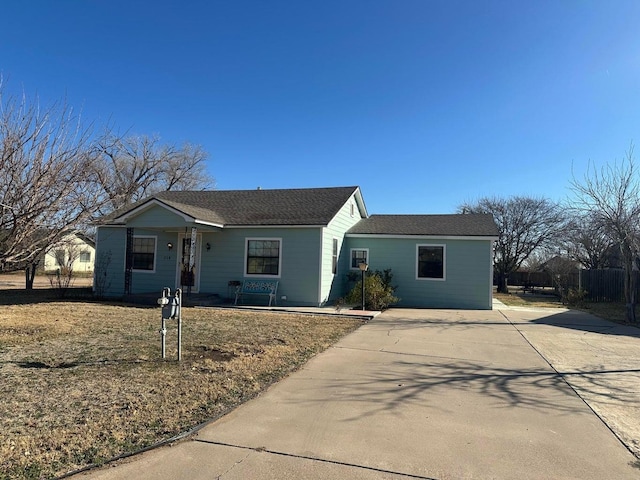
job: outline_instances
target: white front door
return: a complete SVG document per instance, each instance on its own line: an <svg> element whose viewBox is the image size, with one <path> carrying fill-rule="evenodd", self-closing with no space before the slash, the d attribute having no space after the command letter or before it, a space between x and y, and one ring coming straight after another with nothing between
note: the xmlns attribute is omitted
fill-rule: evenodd
<svg viewBox="0 0 640 480"><path fill-rule="evenodd" d="M199 293L201 255L201 246L202 235L197 233L194 255L194 266L190 270L191 248L191 235L178 234L178 249L176 275L176 288L182 288L184 293L188 292L190 286L190 292L195 293Z"/></svg>

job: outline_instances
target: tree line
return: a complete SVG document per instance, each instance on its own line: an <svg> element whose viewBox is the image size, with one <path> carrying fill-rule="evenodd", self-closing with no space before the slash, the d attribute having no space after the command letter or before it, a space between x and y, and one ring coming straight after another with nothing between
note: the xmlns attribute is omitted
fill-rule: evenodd
<svg viewBox="0 0 640 480"><path fill-rule="evenodd" d="M202 189L212 187L214 182L206 169L207 152L199 145L187 143L180 145L164 142L156 135L120 135L113 128L103 127L96 131L95 126L84 126L79 114L63 100L43 108L37 99L5 94L4 85L0 81L0 271L27 270L27 288L31 287L37 263L47 248L59 241L71 231L87 227L99 217L114 211L125 205L162 190L183 189Z"/></svg>
<svg viewBox="0 0 640 480"><path fill-rule="evenodd" d="M625 273L624 290L626 305L625 320L635 324L636 286L640 255L640 184L632 146L622 161L608 164L598 169L591 163L584 175L578 178L574 175L570 181L570 197L562 203L541 197L514 196L506 198L488 197L461 204L458 208L459 213L489 213L493 215L499 234L494 251L494 270L496 274L498 292L508 293L508 276L518 270L528 261L560 255L573 259L585 268L596 269L608 267L613 252L617 255Z"/></svg>
<svg viewBox="0 0 640 480"><path fill-rule="evenodd" d="M37 263L47 249L72 231L88 226L99 217L159 191L213 188L214 180L206 171L207 152L199 145L165 143L155 135L120 135L113 128L103 127L97 131L93 126L86 127L78 114L64 100L42 108L37 98L7 95L0 78L0 271L27 270L27 289L32 283ZM592 164L581 178L573 177L570 182L572 195L565 203L559 203L543 197L515 196L506 198L486 197L459 205L459 213L491 213L500 232L493 253L499 292L508 292L508 276L533 259L561 253L588 268L604 268L613 248L618 252L625 274L625 293L628 321L635 322L636 277L640 247L640 186L632 147L623 160L598 169Z"/></svg>

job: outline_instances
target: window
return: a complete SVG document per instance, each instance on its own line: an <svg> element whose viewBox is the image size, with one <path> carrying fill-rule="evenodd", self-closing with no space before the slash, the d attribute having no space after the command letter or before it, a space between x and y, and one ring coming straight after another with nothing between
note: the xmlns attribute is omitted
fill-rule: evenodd
<svg viewBox="0 0 640 480"><path fill-rule="evenodd" d="M259 275L280 276L281 244L281 239L247 239L246 248L246 275Z"/></svg>
<svg viewBox="0 0 640 480"><path fill-rule="evenodd" d="M428 279L445 280L445 245L417 245L417 279Z"/></svg>
<svg viewBox="0 0 640 480"><path fill-rule="evenodd" d="M156 239L155 237L134 237L133 240L132 263L132 267L134 270L155 271L155 261Z"/></svg>
<svg viewBox="0 0 640 480"><path fill-rule="evenodd" d="M82 263L89 263L91 260L91 253L87 251L83 251L85 252L81 252L79 256L79 262Z"/></svg>
<svg viewBox="0 0 640 480"><path fill-rule="evenodd" d="M369 253L368 249L351 249L351 260L350 269L359 269L359 265L362 263L369 263L368 255Z"/></svg>
<svg viewBox="0 0 640 480"><path fill-rule="evenodd" d="M335 274L337 273L338 250L338 239L334 238L333 240L332 255L332 273Z"/></svg>

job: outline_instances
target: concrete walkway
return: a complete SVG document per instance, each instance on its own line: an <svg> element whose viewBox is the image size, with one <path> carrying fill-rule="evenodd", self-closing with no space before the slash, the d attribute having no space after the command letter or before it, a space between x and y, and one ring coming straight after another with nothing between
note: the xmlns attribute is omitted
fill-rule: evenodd
<svg viewBox="0 0 640 480"><path fill-rule="evenodd" d="M422 310L395 309L384 312L257 398L200 431L194 439L142 454L117 465L77 476L82 479L327 479L578 479L639 479L640 470L629 448L637 444L640 331L604 322L590 316L558 309L505 309L489 311ZM620 425L609 427L601 418Z"/></svg>

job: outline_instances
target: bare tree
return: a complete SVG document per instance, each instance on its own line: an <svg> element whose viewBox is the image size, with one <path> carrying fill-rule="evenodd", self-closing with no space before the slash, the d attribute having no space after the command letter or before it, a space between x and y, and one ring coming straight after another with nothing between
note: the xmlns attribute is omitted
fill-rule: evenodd
<svg viewBox="0 0 640 480"><path fill-rule="evenodd" d="M614 243L597 217L591 214L580 214L570 222L565 243L565 247L570 257L581 264L585 269L602 269L612 266L612 252L614 248Z"/></svg>
<svg viewBox="0 0 640 480"><path fill-rule="evenodd" d="M52 288L56 291L61 298L64 297L68 290L72 285L75 278L74 265L79 258L81 251L80 246L76 242L74 236L68 236L52 247L58 267L55 273L51 273L47 275Z"/></svg>
<svg viewBox="0 0 640 480"><path fill-rule="evenodd" d="M87 177L92 161L89 137L90 131L82 127L79 118L67 104L63 102L43 109L36 100L30 102L24 97L6 96L0 82L0 268L8 270L26 269L27 288L32 288L36 265L44 250L78 225L87 222L95 212L100 203L100 191Z"/></svg>
<svg viewBox="0 0 640 480"><path fill-rule="evenodd" d="M186 143L179 147L169 144L162 144L158 136L130 136L123 138L107 133L98 140L95 148L96 160L92 170L93 177L104 192L107 210L114 210L154 193L166 190L191 190L212 187L214 182L206 171L207 152L200 146Z"/></svg>
<svg viewBox="0 0 640 480"><path fill-rule="evenodd" d="M574 195L572 206L578 212L592 216L594 222L608 237L611 242L619 247L625 274L624 289L626 305L625 320L632 323L636 323L635 306L637 302L636 291L638 264L638 256L640 252L640 182L637 175L632 146L621 163L608 164L598 170L590 164L584 178L580 181L573 177L571 184Z"/></svg>
<svg viewBox="0 0 640 480"><path fill-rule="evenodd" d="M533 253L549 246L565 228L565 217L558 204L544 198L537 198L518 196L508 198L486 197L475 202L463 204L457 209L462 213L487 213L492 214L498 227L499 235L494 254L494 268L498 278L498 292L508 293L507 279L508 275L516 271Z"/></svg>

